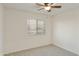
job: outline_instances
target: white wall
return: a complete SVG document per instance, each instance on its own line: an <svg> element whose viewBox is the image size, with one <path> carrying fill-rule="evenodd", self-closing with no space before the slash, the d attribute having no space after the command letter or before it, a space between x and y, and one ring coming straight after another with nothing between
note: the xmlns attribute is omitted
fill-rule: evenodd
<svg viewBox="0 0 79 59"><path fill-rule="evenodd" d="M7 8L5 8L5 13L4 17L5 19L4 23L5 27L5 31L4 46L4 52L7 53L13 52L21 50L28 49L41 46L51 44L51 36L52 38L52 44L54 44L58 46L68 50L77 54L79 54L79 15L78 17L79 13L79 9L70 10L55 16L51 18L42 14L39 14L27 11L23 11L15 9ZM26 32L27 27L26 22L27 18L31 17L31 16L35 18L41 19L45 20L46 24L46 33L45 35L41 35L31 36L27 35L27 30ZM51 22L52 24L52 37L51 34ZM52 23L51 21L52 19Z"/></svg>
<svg viewBox="0 0 79 59"><path fill-rule="evenodd" d="M79 55L79 9L77 8L78 9L73 9L62 13L56 16L55 15L53 20L52 18L52 31L53 29L52 34L53 32L52 37L52 43L58 46L68 50L75 53Z"/></svg>
<svg viewBox="0 0 79 59"><path fill-rule="evenodd" d="M3 7L1 3L0 6L0 55L2 55L2 48L3 50L2 46L3 36Z"/></svg>
<svg viewBox="0 0 79 59"><path fill-rule="evenodd" d="M33 48L45 45L51 44L51 29L50 18L49 17L42 14L39 14L27 11L23 11L15 9L7 8L5 8L5 25L4 23L5 27L5 36L4 45L4 49L5 53L8 53L17 51L26 49ZM31 16L37 18L35 19L40 19L45 20L46 24L46 34L44 35L36 35L30 36L28 35L26 30L27 28L26 21L28 17L29 19L29 15L31 18Z"/></svg>

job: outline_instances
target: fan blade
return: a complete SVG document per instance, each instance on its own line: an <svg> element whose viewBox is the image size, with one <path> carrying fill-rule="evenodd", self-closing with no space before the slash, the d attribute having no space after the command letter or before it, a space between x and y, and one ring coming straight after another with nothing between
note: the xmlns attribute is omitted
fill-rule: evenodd
<svg viewBox="0 0 79 59"><path fill-rule="evenodd" d="M41 4L39 4L41 3L36 3L36 5L41 6L45 6Z"/></svg>
<svg viewBox="0 0 79 59"><path fill-rule="evenodd" d="M50 5L53 5L55 3L50 3Z"/></svg>
<svg viewBox="0 0 79 59"><path fill-rule="evenodd" d="M55 3L51 3L51 6L55 6L57 4Z"/></svg>
<svg viewBox="0 0 79 59"><path fill-rule="evenodd" d="M53 8L61 8L61 6L50 6Z"/></svg>
<svg viewBox="0 0 79 59"><path fill-rule="evenodd" d="M43 8L39 9L37 10L40 10L45 9Z"/></svg>
<svg viewBox="0 0 79 59"><path fill-rule="evenodd" d="M49 3L44 3L45 6L48 6Z"/></svg>

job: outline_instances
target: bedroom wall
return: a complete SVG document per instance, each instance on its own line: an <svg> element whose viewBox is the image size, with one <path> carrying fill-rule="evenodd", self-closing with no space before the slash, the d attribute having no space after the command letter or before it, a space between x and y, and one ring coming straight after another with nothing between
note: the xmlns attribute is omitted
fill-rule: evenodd
<svg viewBox="0 0 79 59"><path fill-rule="evenodd" d="M3 50L2 46L3 40L3 7L1 3L0 6L0 55L3 55L2 48Z"/></svg>
<svg viewBox="0 0 79 59"><path fill-rule="evenodd" d="M79 8L74 8L74 9L66 11L58 15L54 16L54 19L52 21L52 43L60 47L75 53L79 55Z"/></svg>
<svg viewBox="0 0 79 59"><path fill-rule="evenodd" d="M42 46L46 45L51 44L51 23L50 25L51 20L50 22L51 18L48 18L50 17L43 14L35 13L28 11L24 11L16 9L10 8L5 8L5 17L4 15L5 21L5 25L4 23L5 27L5 36L4 45L4 49L5 53L15 52L21 50L33 48ZM46 26L46 34L44 35L31 35L31 36L27 34L27 26L26 22L27 18L30 18L28 17L33 17L33 18L45 20Z"/></svg>

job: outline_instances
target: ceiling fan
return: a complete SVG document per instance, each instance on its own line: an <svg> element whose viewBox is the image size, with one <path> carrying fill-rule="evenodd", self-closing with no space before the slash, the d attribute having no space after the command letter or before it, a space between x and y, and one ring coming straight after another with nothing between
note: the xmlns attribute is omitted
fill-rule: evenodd
<svg viewBox="0 0 79 59"><path fill-rule="evenodd" d="M51 12L51 9L54 8L61 8L63 6L59 5L56 5L56 3L37 3L35 4L41 7L42 8L38 10L40 10L44 9L48 11L49 12Z"/></svg>

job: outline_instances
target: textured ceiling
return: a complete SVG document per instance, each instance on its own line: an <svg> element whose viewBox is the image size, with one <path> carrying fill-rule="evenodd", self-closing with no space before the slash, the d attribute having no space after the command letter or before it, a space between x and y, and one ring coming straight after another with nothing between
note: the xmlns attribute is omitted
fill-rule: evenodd
<svg viewBox="0 0 79 59"><path fill-rule="evenodd" d="M47 15L51 15L49 16L54 15L60 14L66 11L71 10L75 8L79 8L79 3L63 3L59 4L62 5L62 8L53 8L51 12L48 12L44 10L40 10L40 11L37 9L41 9L34 3L7 3L3 4L5 7L16 8L16 9L25 10L23 11L27 10L38 13L42 13Z"/></svg>

